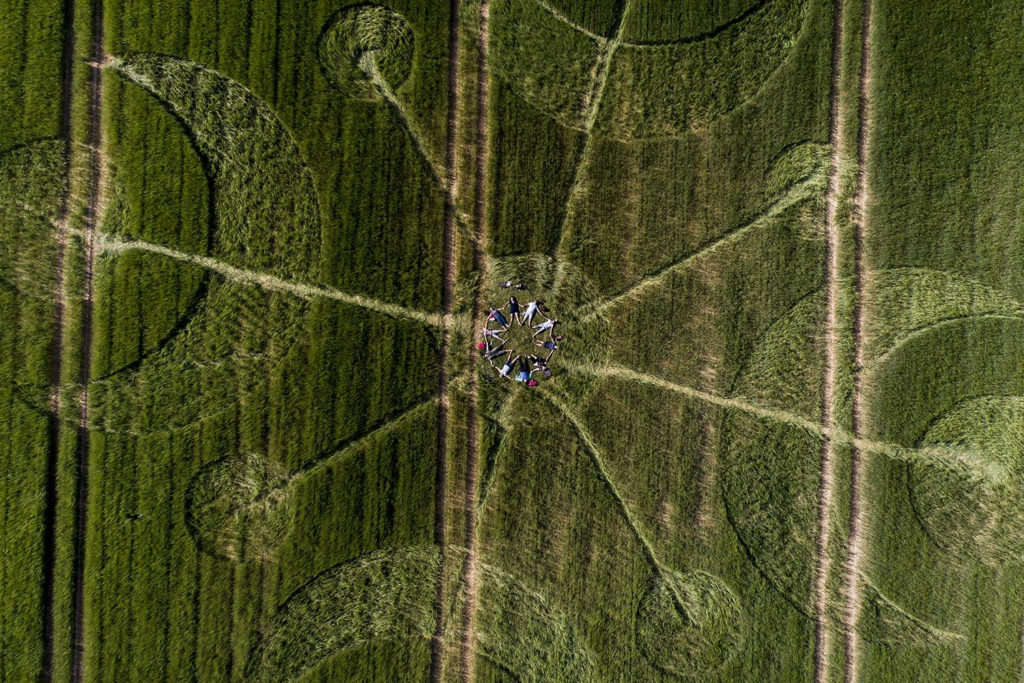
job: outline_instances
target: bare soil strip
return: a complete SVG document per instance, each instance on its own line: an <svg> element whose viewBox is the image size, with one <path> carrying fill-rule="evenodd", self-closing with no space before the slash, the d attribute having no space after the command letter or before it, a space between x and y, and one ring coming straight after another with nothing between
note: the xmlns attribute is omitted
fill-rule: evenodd
<svg viewBox="0 0 1024 683"><path fill-rule="evenodd" d="M93 0L92 45L89 84L89 124L87 146L89 153L89 181L85 228L86 251L82 303L81 393L78 432L78 484L76 498L75 548L73 577L74 613L74 648L72 664L72 682L77 683L83 680L85 639L84 624L86 526L88 511L88 472L90 448L88 425L90 366L92 341L93 276L96 251L95 235L101 209L104 162L100 148L102 143L102 73L106 58L104 47L104 23L103 0Z"/></svg>
<svg viewBox="0 0 1024 683"><path fill-rule="evenodd" d="M121 252L135 250L145 251L202 267L218 274L230 281L258 286L268 290L287 293L305 299L331 299L377 312L391 317L407 319L441 329L455 322L450 313L443 315L408 308L395 304L383 302L356 294L350 294L327 286L307 284L288 280L264 273L238 268L214 258L180 251L169 247L141 240L124 240L114 236L94 231L95 247L101 252Z"/></svg>
<svg viewBox="0 0 1024 683"><path fill-rule="evenodd" d="M862 0L861 54L858 115L859 119L857 189L854 199L854 273L855 293L853 311L853 330L855 361L852 427L855 436L859 437L863 431L864 401L862 389L862 375L865 364L864 347L864 334L866 314L865 293L869 283L864 248L868 211L867 160L869 152L871 68L871 0ZM851 466L849 540L846 573L846 596L845 615L846 647L845 675L848 683L856 681L859 675L859 635L857 631L861 608L862 563L864 552L864 535L865 513L863 498L864 464L860 451L853 449Z"/></svg>
<svg viewBox="0 0 1024 683"><path fill-rule="evenodd" d="M65 155L67 191L63 200L60 219L56 225L57 250L55 262L56 280L56 301L54 325L55 335L50 368L50 398L48 426L49 441L47 454L44 523L42 604L44 646L41 681L48 683L53 677L54 641L54 591L57 529L56 516L58 492L57 479L62 408L61 381L64 363L64 343L66 302L68 297L65 270L65 258L68 240L67 225L71 210L71 151L74 145L72 130L72 104L74 80L74 57L75 35L74 24L75 0L68 0L64 8L64 39L61 136L66 146Z"/></svg>
<svg viewBox="0 0 1024 683"><path fill-rule="evenodd" d="M838 312L841 282L840 262L841 232L838 222L838 211L841 177L841 159L840 148L843 138L843 113L841 109L840 74L844 43L843 18L844 4L842 0L834 2L831 66L832 72L830 99L830 125L831 167L826 199L826 258L825 287L827 295L826 316L826 344L823 389L821 399L822 426L828 433L836 429L836 381L840 338ZM832 637L828 612L829 598L829 581L832 565L829 549L831 538L831 525L835 478L836 445L834 438L826 437L822 444L820 485L819 483L817 561L815 581L815 611L817 622L815 628L814 666L816 683L828 683L829 671Z"/></svg>
<svg viewBox="0 0 1024 683"><path fill-rule="evenodd" d="M448 367L452 337L452 316L454 305L458 258L457 239L457 204L459 188L458 180L457 147L461 87L459 76L461 0L451 0L449 11L449 56L448 89L449 94L445 157L445 173L441 177L435 169L435 175L444 179L442 184L446 193L443 224L442 321L443 336L439 354L439 376L438 383L439 411L437 445L437 466L435 502L435 541L440 548L441 558L435 602L436 626L432 639L430 681L440 683L444 673L444 656L447 624L445 620L447 547L449 541L447 533L448 452L449 432L451 427ZM422 145L418 143L420 151L429 160ZM400 107L396 107L404 118L404 112ZM410 134L417 139L410 126Z"/></svg>
<svg viewBox="0 0 1024 683"><path fill-rule="evenodd" d="M471 349L467 415L467 427L466 478L464 500L466 520L465 533L466 554L463 578L465 597L463 610L462 657L462 680L466 683L475 681L475 623L478 595L479 573L479 548L477 532L480 433L478 421L478 390L475 371L476 355ZM476 130L477 144L475 170L475 200L473 212L473 268L479 275L473 303L473 331L481 325L484 315L484 289L488 275L488 264L484 256L486 246L487 196L487 172L490 156L488 111L489 105L489 0L481 0L477 48L478 52Z"/></svg>

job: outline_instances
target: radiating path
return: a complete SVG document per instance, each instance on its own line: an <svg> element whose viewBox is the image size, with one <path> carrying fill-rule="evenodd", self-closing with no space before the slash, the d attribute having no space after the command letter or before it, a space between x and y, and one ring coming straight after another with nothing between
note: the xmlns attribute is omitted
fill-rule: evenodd
<svg viewBox="0 0 1024 683"><path fill-rule="evenodd" d="M819 191L821 186L821 178L814 175L794 185L782 198L773 203L762 213L750 222L730 230L700 247L692 253L655 271L620 293L600 300L588 313L573 321L582 324L598 318L612 308L651 289L661 285L676 272L683 270L695 262L713 254L720 249L735 243L748 233L765 226L769 222L793 206Z"/></svg>
<svg viewBox="0 0 1024 683"><path fill-rule="evenodd" d="M607 489L634 536L643 549L644 555L654 572L663 582L670 594L677 610L688 617L692 617L685 601L678 592L675 584L671 579L671 570L663 564L650 540L645 535L639 522L621 494L606 467L600 450L578 415L553 391L542 384L540 394L552 404L567 419L582 441L597 475Z"/></svg>
<svg viewBox="0 0 1024 683"><path fill-rule="evenodd" d="M567 259L568 243L571 236L569 228L570 217L582 193L584 172L592 153L593 131L603 99L612 60L621 43L624 27L630 8L630 0L625 0L611 39L602 40L592 71L593 75L590 91L583 103L583 134L585 138L584 147L575 165L572 182L568 193L559 227L560 238L554 254L558 260L563 261ZM565 269L559 268L556 274L555 291L559 287Z"/></svg>
<svg viewBox="0 0 1024 683"><path fill-rule="evenodd" d="M438 328L444 327L444 316L377 300L360 295L347 293L333 288L292 281L256 271L239 268L212 257L193 254L155 243L135 239L127 240L105 233L97 233L96 239L99 252L119 253L131 251L143 251L164 256L181 262L193 264L212 271L233 282L255 285L267 290L287 293L306 300L328 299L367 309L392 317L410 320Z"/></svg>
<svg viewBox="0 0 1024 683"><path fill-rule="evenodd" d="M592 377L620 379L659 388L710 404L746 413L755 417L796 427L816 436L830 439L837 444L849 445L861 451L882 455L899 461L934 463L940 461L951 466L961 465L982 478L994 475L971 457L970 453L958 449L941 447L911 448L874 440L857 437L851 432L838 427L825 428L820 422L789 412L764 406L745 398L737 397L725 397L614 364L596 366L578 363L563 358L560 363L567 370Z"/></svg>

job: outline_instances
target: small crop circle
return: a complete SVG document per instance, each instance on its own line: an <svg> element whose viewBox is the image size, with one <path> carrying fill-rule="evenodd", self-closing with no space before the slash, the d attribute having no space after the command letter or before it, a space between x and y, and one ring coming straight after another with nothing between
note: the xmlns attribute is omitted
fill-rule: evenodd
<svg viewBox="0 0 1024 683"><path fill-rule="evenodd" d="M320 65L326 78L346 96L363 99L377 99L379 95L367 71L366 58L370 59L383 80L393 90L407 80L411 72L414 49L414 37L411 27L402 16L387 8L374 5L360 5L342 10L329 22L320 39L319 50Z"/></svg>
<svg viewBox="0 0 1024 683"><path fill-rule="evenodd" d="M288 501L282 484L287 477L279 464L261 455L248 454L219 460L204 467L192 482L188 491L188 523L200 547L210 554L239 562L267 561L273 559L291 528L294 512Z"/></svg>
<svg viewBox="0 0 1024 683"><path fill-rule="evenodd" d="M657 577L640 603L637 619L637 644L644 656L652 666L666 674L686 678L713 673L727 662L736 652L742 640L743 613L739 600L719 578L702 571L692 571L686 573L668 572L665 577Z"/></svg>

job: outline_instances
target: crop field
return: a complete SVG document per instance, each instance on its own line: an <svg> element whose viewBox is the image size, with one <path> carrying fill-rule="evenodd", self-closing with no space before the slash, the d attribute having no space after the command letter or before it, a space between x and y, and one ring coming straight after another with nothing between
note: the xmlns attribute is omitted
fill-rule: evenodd
<svg viewBox="0 0 1024 683"><path fill-rule="evenodd" d="M0 0L0 683L166 681L525 683L643 681L973 682L1024 681L1024 26L1020 2L818 0ZM500 376L477 348L491 308L508 303L511 282L521 303L541 299L561 336L547 376L527 386ZM509 346L534 354L531 329L511 325Z"/></svg>

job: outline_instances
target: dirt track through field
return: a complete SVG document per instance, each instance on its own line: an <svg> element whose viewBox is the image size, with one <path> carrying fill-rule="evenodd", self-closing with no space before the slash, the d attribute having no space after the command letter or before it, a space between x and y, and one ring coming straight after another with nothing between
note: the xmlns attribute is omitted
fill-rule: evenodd
<svg viewBox="0 0 1024 683"><path fill-rule="evenodd" d="M442 559L437 580L435 603L436 626L432 637L430 680L434 683L441 683L444 674L445 648L447 634L446 609L446 571L448 551L447 507L449 479L448 470L448 448L451 425L451 408L448 370L451 354L453 316L458 259L457 238L457 204L459 193L457 150L461 86L459 76L461 0L451 0L449 24L448 105L444 175L440 176L432 163L435 175L441 179L445 195L442 240L443 244L442 289L443 334L439 355L439 373L438 384L439 410L437 448L437 473L435 483L435 542L440 549ZM420 150L429 161L424 148L420 143ZM409 128L411 136L416 139L415 133ZM398 106L403 118L405 112Z"/></svg>
<svg viewBox="0 0 1024 683"><path fill-rule="evenodd" d="M63 59L61 136L65 144L66 180L68 189L63 200L60 218L56 226L57 247L55 261L56 283L56 300L54 326L55 335L50 368L50 399L48 423L49 440L47 453L44 522L42 606L43 622L43 658L40 681L47 683L53 679L55 603L54 594L57 533L57 514L59 445L62 433L61 415L63 408L61 385L64 363L65 314L68 297L65 264L68 241L67 226L71 212L71 154L74 144L72 129L72 104L74 80L74 56L75 34L74 25L75 1L69 0L64 9L64 52Z"/></svg>
<svg viewBox="0 0 1024 683"><path fill-rule="evenodd" d="M868 193L867 164L869 151L871 67L871 0L863 0L858 118L859 124L857 147L858 164L856 193L854 199L854 285L855 289L853 311L854 374L852 428L854 435L859 437L864 430L864 414L862 378L865 361L865 343L864 336L866 312L865 299L869 281L864 249L869 200ZM863 490L865 462L860 451L855 448L852 453L850 495L849 542L847 557L845 609L846 652L845 673L847 683L853 683L859 678L859 658L860 638L857 630L860 617L862 597L862 566L864 551L865 502L863 498Z"/></svg>
<svg viewBox="0 0 1024 683"><path fill-rule="evenodd" d="M841 232L839 224L838 210L842 173L841 151L844 113L841 104L841 59L844 52L844 4L842 0L834 2L831 64L832 74L830 93L830 175L826 197L826 269L825 273L826 309L826 344L821 402L822 425L826 433L836 430L836 383L840 344L839 309L842 276L840 266ZM837 456L835 439L826 436L822 443L818 506L817 565L815 569L814 607L816 616L814 658L814 674L816 683L828 683L832 640L831 623L828 612L829 600L829 581L832 571L830 551L833 500L835 489L835 465Z"/></svg>
<svg viewBox="0 0 1024 683"><path fill-rule="evenodd" d="M466 479L464 496L465 516L465 546L467 550L464 567L463 582L465 593L462 642L462 680L466 683L475 681L475 627L479 582L479 546L477 532L478 499L480 482L479 465L480 435L478 420L478 389L474 367L477 360L475 351L471 350L467 413ZM482 324L485 302L484 291L488 277L488 261L484 257L487 241L487 172L490 156L489 125L489 43L490 39L489 0L481 0L479 16L476 125L475 198L473 213L473 269L479 274L472 308L474 312L472 326L474 333Z"/></svg>
<svg viewBox="0 0 1024 683"><path fill-rule="evenodd" d="M89 120L87 146L89 153L89 174L88 199L85 216L85 256L82 301L82 335L80 384L81 388L78 433L78 448L74 567L73 572L74 627L73 639L72 682L77 683L84 679L85 628L85 564L88 505L88 478L90 443L88 427L89 419L89 402L90 364L92 345L93 279L96 252L96 233L101 211L105 169L105 161L102 154L102 81L103 65L107 62L104 45L104 0L94 0L89 83Z"/></svg>

